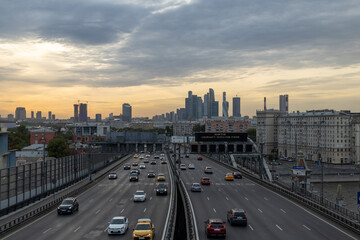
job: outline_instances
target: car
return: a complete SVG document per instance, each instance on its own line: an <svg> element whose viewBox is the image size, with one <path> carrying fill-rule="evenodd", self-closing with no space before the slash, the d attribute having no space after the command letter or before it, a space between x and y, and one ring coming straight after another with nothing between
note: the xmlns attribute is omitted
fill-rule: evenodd
<svg viewBox="0 0 360 240"><path fill-rule="evenodd" d="M152 225L151 219L145 218L141 219L138 219L138 221L136 225L133 229L132 239L135 240L145 239L148 240L152 240L154 239L155 231L155 227L153 223Z"/></svg>
<svg viewBox="0 0 360 240"><path fill-rule="evenodd" d="M150 158L150 155L148 154L144 157L149 158Z"/></svg>
<svg viewBox="0 0 360 240"><path fill-rule="evenodd" d="M163 184L158 184L156 188L156 194L159 195L167 195L168 190L167 185L162 183Z"/></svg>
<svg viewBox="0 0 360 240"><path fill-rule="evenodd" d="M164 174L163 173L159 173L157 179L157 181L165 181L166 179Z"/></svg>
<svg viewBox="0 0 360 240"><path fill-rule="evenodd" d="M124 170L130 170L131 168L132 167L128 164L127 164L125 165L124 166Z"/></svg>
<svg viewBox="0 0 360 240"><path fill-rule="evenodd" d="M117 175L114 171L113 173L111 173L108 175L108 179L117 179Z"/></svg>
<svg viewBox="0 0 360 240"><path fill-rule="evenodd" d="M137 190L134 195L133 200L134 202L138 202L139 201L144 202L146 199L146 193L142 190Z"/></svg>
<svg viewBox="0 0 360 240"><path fill-rule="evenodd" d="M212 174L213 172L213 171L212 167L207 167L209 166L205 167L204 172L204 173L208 174Z"/></svg>
<svg viewBox="0 0 360 240"><path fill-rule="evenodd" d="M123 216L115 216L117 217L113 217L111 221L110 220L109 225L107 229L108 235L117 234L124 234L126 233L128 229L128 225L129 223L128 218L127 218Z"/></svg>
<svg viewBox="0 0 360 240"><path fill-rule="evenodd" d="M71 214L75 212L73 211L79 211L79 204L76 198L74 197L67 197L69 198L65 198L58 207L57 210L58 215L65 214Z"/></svg>
<svg viewBox="0 0 360 240"><path fill-rule="evenodd" d="M138 162L134 162L133 161L132 166L138 166Z"/></svg>
<svg viewBox="0 0 360 240"><path fill-rule="evenodd" d="M149 163L149 159L145 159L144 162L145 163Z"/></svg>
<svg viewBox="0 0 360 240"><path fill-rule="evenodd" d="M234 224L241 225L247 225L247 219L246 212L242 209L238 209L234 208L236 209L232 209L227 212L227 221L230 222L231 225L236 225Z"/></svg>
<svg viewBox="0 0 360 240"><path fill-rule="evenodd" d="M161 157L165 157L165 154L163 153L160 154Z"/></svg>
<svg viewBox="0 0 360 240"><path fill-rule="evenodd" d="M209 177L202 177L201 180L201 184L204 185L210 185L211 182Z"/></svg>
<svg viewBox="0 0 360 240"><path fill-rule="evenodd" d="M226 228L224 222L220 219L209 219L205 221L205 232L208 238L209 237L221 237L226 238Z"/></svg>
<svg viewBox="0 0 360 240"><path fill-rule="evenodd" d="M145 164L140 164L139 167L141 169L145 169L146 168Z"/></svg>
<svg viewBox="0 0 360 240"><path fill-rule="evenodd" d="M225 176L225 180L228 181L234 181L234 177L233 173L226 173Z"/></svg>
<svg viewBox="0 0 360 240"><path fill-rule="evenodd" d="M165 160L161 160L161 164L167 164L166 160L164 159Z"/></svg>
<svg viewBox="0 0 360 240"><path fill-rule="evenodd" d="M157 155L154 155L154 159L159 159L159 155L155 154Z"/></svg>
<svg viewBox="0 0 360 240"><path fill-rule="evenodd" d="M139 157L136 153L133 157L134 158L138 158Z"/></svg>
<svg viewBox="0 0 360 240"><path fill-rule="evenodd" d="M203 160L202 156L198 156L197 159L198 160Z"/></svg>
<svg viewBox="0 0 360 240"><path fill-rule="evenodd" d="M191 190L193 192L201 192L202 190L200 183L192 183Z"/></svg>
<svg viewBox="0 0 360 240"><path fill-rule="evenodd" d="M152 165L156 165L156 161L154 160L153 160L149 163Z"/></svg>
<svg viewBox="0 0 360 240"><path fill-rule="evenodd" d="M155 176L155 172L152 170L148 171L148 175L147 173L148 178L154 178Z"/></svg>
<svg viewBox="0 0 360 240"><path fill-rule="evenodd" d="M185 158L189 158L189 155L187 154L186 153Z"/></svg>
<svg viewBox="0 0 360 240"><path fill-rule="evenodd" d="M130 174L136 173L138 176L140 174L140 170L136 168L134 168L130 170Z"/></svg>
<svg viewBox="0 0 360 240"><path fill-rule="evenodd" d="M242 179L242 174L239 172L233 172L234 178L238 179Z"/></svg>
<svg viewBox="0 0 360 240"><path fill-rule="evenodd" d="M190 169L195 169L195 165L191 163L188 165L189 170Z"/></svg>
<svg viewBox="0 0 360 240"><path fill-rule="evenodd" d="M180 169L182 170L186 170L186 165L184 164L180 164Z"/></svg>
<svg viewBox="0 0 360 240"><path fill-rule="evenodd" d="M138 158L141 160L145 159L144 158L144 156L142 155Z"/></svg>
<svg viewBox="0 0 360 240"><path fill-rule="evenodd" d="M138 181L139 180L138 175L137 173L133 173L131 174L130 175L129 180L130 182L134 181Z"/></svg>

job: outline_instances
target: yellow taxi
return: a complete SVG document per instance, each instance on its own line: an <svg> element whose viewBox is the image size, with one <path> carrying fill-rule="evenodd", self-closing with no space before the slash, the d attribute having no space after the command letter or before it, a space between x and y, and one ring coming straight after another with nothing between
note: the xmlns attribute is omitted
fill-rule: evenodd
<svg viewBox="0 0 360 240"><path fill-rule="evenodd" d="M233 173L226 173L225 178L225 180L230 181L234 181L234 177Z"/></svg>
<svg viewBox="0 0 360 240"><path fill-rule="evenodd" d="M154 238L155 232L155 228L153 223L152 225L151 219L147 218L141 218L143 219L138 219L138 221L136 225L133 229L132 239L135 240L142 239L146 239L153 240Z"/></svg>
<svg viewBox="0 0 360 240"><path fill-rule="evenodd" d="M163 173L159 173L157 179L157 181L166 181L165 175Z"/></svg>
<svg viewBox="0 0 360 240"><path fill-rule="evenodd" d="M138 158L139 157L136 153L133 157L134 158Z"/></svg>

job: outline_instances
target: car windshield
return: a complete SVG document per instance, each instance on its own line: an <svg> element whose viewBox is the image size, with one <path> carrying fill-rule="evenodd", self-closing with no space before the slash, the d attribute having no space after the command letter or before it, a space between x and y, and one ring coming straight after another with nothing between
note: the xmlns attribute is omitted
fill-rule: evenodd
<svg viewBox="0 0 360 240"><path fill-rule="evenodd" d="M235 217L240 216L244 216L246 215L242 212L234 212L234 216L237 216Z"/></svg>
<svg viewBox="0 0 360 240"><path fill-rule="evenodd" d="M209 178L203 178L203 180L209 180Z"/></svg>
<svg viewBox="0 0 360 240"><path fill-rule="evenodd" d="M199 185L201 184L196 184L198 183L192 185L195 187L201 186Z"/></svg>
<svg viewBox="0 0 360 240"><path fill-rule="evenodd" d="M124 224L124 219L112 219L110 223L111 224Z"/></svg>
<svg viewBox="0 0 360 240"><path fill-rule="evenodd" d="M222 228L223 227L223 223L211 223L211 227L214 228Z"/></svg>
<svg viewBox="0 0 360 240"><path fill-rule="evenodd" d="M137 195L144 195L144 191L138 191L134 194Z"/></svg>
<svg viewBox="0 0 360 240"><path fill-rule="evenodd" d="M159 177L164 177L164 174L158 174Z"/></svg>
<svg viewBox="0 0 360 240"><path fill-rule="evenodd" d="M65 200L61 203L64 204L68 205L73 204L73 200Z"/></svg>
<svg viewBox="0 0 360 240"><path fill-rule="evenodd" d="M151 229L150 224L138 224L135 228L135 230L150 230Z"/></svg>

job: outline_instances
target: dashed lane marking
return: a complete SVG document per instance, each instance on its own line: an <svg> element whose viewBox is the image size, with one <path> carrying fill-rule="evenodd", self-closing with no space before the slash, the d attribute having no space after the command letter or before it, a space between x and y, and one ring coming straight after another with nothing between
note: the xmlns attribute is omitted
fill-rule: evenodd
<svg viewBox="0 0 360 240"><path fill-rule="evenodd" d="M311 231L311 229L305 225L303 225L303 227L310 231Z"/></svg>
<svg viewBox="0 0 360 240"><path fill-rule="evenodd" d="M47 230L42 233L45 234L53 228L51 228L47 229Z"/></svg>
<svg viewBox="0 0 360 240"><path fill-rule="evenodd" d="M80 226L73 231L76 232L81 228L81 227Z"/></svg>
<svg viewBox="0 0 360 240"><path fill-rule="evenodd" d="M286 211L282 209L279 209L284 213L286 213Z"/></svg>
<svg viewBox="0 0 360 240"><path fill-rule="evenodd" d="M262 213L264 212L262 210L258 208L258 211Z"/></svg>
<svg viewBox="0 0 360 240"><path fill-rule="evenodd" d="M276 227L281 231L283 231L283 229L279 226L276 224Z"/></svg>
<svg viewBox="0 0 360 240"><path fill-rule="evenodd" d="M254 231L253 227L250 225L248 225L251 230Z"/></svg>

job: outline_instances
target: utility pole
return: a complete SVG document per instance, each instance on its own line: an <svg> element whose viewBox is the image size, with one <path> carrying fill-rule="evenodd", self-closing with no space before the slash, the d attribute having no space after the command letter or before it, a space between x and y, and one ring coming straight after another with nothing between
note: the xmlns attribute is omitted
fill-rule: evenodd
<svg viewBox="0 0 360 240"><path fill-rule="evenodd" d="M324 164L322 163L322 159L323 158L319 157L319 164L321 164L321 196L320 194L321 202L322 206L323 204L323 200L324 196L323 198L324 188L324 173L323 166Z"/></svg>
<svg viewBox="0 0 360 240"><path fill-rule="evenodd" d="M88 178L90 183L92 181L91 172L92 174L91 167L91 160L90 147L90 143L88 143Z"/></svg>
<svg viewBox="0 0 360 240"><path fill-rule="evenodd" d="M262 143L264 142L260 143L260 153L259 168L260 178L263 182L264 178L263 169L263 149L264 143Z"/></svg>

